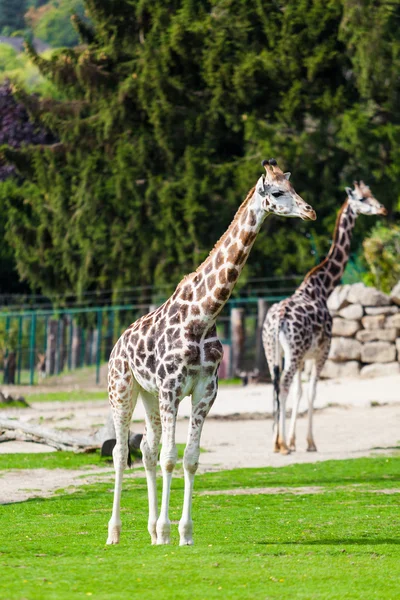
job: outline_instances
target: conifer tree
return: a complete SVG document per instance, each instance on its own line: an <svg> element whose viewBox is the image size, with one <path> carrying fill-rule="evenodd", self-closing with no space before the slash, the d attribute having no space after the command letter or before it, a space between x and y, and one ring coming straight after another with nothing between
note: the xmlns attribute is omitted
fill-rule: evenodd
<svg viewBox="0 0 400 600"><path fill-rule="evenodd" d="M315 263L307 233L311 233L320 255L327 250L336 212L344 197L343 186L356 177L375 183L374 192L389 190L398 195L400 185L395 181L399 118L393 87L398 86L394 69L391 75L393 86L386 88L379 85L380 76L356 44L362 37L357 24L356 4L350 0L286 0L282 2L250 0L179 0L155 2L148 0L85 0L91 26L77 17L73 20L83 42L76 48L61 50L45 61L29 47L30 55L43 74L56 84L64 100L32 99L19 90L19 96L33 116L54 132L60 141L50 148L3 149L5 158L16 165L25 183L0 192L7 212L7 238L13 246L20 274L34 287L49 295L157 283L176 283L182 275L198 265L227 226L240 202L260 172L259 160L272 155L293 172L297 190L317 208L319 219L313 226L269 219L258 239L247 268L247 274L262 276L305 271ZM383 40L374 39L381 67L395 49L399 35L373 3L364 0L366 15L378 19L388 36ZM378 135L385 140L381 149Z"/></svg>

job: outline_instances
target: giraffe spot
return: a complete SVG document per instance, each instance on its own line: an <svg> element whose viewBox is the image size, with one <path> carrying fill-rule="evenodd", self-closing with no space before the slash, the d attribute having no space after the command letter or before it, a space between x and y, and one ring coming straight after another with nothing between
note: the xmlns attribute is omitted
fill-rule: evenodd
<svg viewBox="0 0 400 600"><path fill-rule="evenodd" d="M152 335L147 338L147 348L148 352L152 352L154 350L155 346L155 337L156 336Z"/></svg>
<svg viewBox="0 0 400 600"><path fill-rule="evenodd" d="M195 378L196 377L199 375L199 370L195 368L192 368L188 370L188 376L191 377Z"/></svg>
<svg viewBox="0 0 400 600"><path fill-rule="evenodd" d="M153 373L155 370L155 358L153 354L149 356L146 362L146 368L148 369Z"/></svg>
<svg viewBox="0 0 400 600"><path fill-rule="evenodd" d="M212 290L215 285L216 279L216 275L214 274L212 274L208 277L207 282L207 286L209 290Z"/></svg>
<svg viewBox="0 0 400 600"><path fill-rule="evenodd" d="M204 280L199 287L198 286L196 297L197 297L197 301L202 300L206 294L206 286Z"/></svg>
<svg viewBox="0 0 400 600"><path fill-rule="evenodd" d="M213 381L207 385L205 389L207 395L212 395L215 389L215 384Z"/></svg>
<svg viewBox="0 0 400 600"><path fill-rule="evenodd" d="M148 320L142 322L141 329L140 327L142 335L146 335L148 331L152 325L152 319L148 319Z"/></svg>
<svg viewBox="0 0 400 600"><path fill-rule="evenodd" d="M121 361L120 359L116 359L114 363L115 367L118 371L121 371L121 365L122 367Z"/></svg>
<svg viewBox="0 0 400 600"><path fill-rule="evenodd" d="M232 268L227 269L227 278L230 283L232 283L237 280L238 274L238 273L235 267L230 267Z"/></svg>
<svg viewBox="0 0 400 600"><path fill-rule="evenodd" d="M158 367L157 374L160 379L164 379L166 375L166 373L165 368L163 364L162 364Z"/></svg>
<svg viewBox="0 0 400 600"><path fill-rule="evenodd" d="M344 248L343 249L347 256L347 254L348 254L350 250L350 245L348 241L344 246Z"/></svg>
<svg viewBox="0 0 400 600"><path fill-rule="evenodd" d="M170 306L168 313L168 315L170 319L178 314L179 314L180 308L180 304L179 306L176 302Z"/></svg>
<svg viewBox="0 0 400 600"><path fill-rule="evenodd" d="M180 339L180 333L179 329L175 328L168 328L166 331L166 341L168 346L173 346L176 341Z"/></svg>
<svg viewBox="0 0 400 600"><path fill-rule="evenodd" d="M211 366L204 366L202 369L203 374L206 376L210 376L214 375L215 371L215 365Z"/></svg>
<svg viewBox="0 0 400 600"><path fill-rule="evenodd" d="M339 274L341 270L341 267L335 263L331 262L329 266L329 270L332 275L335 276Z"/></svg>
<svg viewBox="0 0 400 600"><path fill-rule="evenodd" d="M165 336L161 337L158 343L158 346L157 346L159 354L162 356L165 354L165 339L164 337Z"/></svg>
<svg viewBox="0 0 400 600"><path fill-rule="evenodd" d="M227 269L224 268L219 271L218 278L220 283L224 285L227 283Z"/></svg>
<svg viewBox="0 0 400 600"><path fill-rule="evenodd" d="M207 298L201 305L201 306L203 310L206 315L212 315L216 313L221 306L221 302L212 298Z"/></svg>
<svg viewBox="0 0 400 600"><path fill-rule="evenodd" d="M196 273L194 279L193 277L193 282L196 288L197 287L201 284L201 283L203 280L203 274L201 273Z"/></svg>
<svg viewBox="0 0 400 600"><path fill-rule="evenodd" d="M188 365L196 365L200 364L200 350L198 346L191 345L186 348L184 355Z"/></svg>
<svg viewBox="0 0 400 600"><path fill-rule="evenodd" d="M215 258L214 264L215 264L216 269L217 269L223 264L225 260L223 252L220 250L219 250Z"/></svg>
<svg viewBox="0 0 400 600"><path fill-rule="evenodd" d="M237 224L235 224L232 230L232 236L235 238L237 238L239 232L239 228Z"/></svg>
<svg viewBox="0 0 400 600"><path fill-rule="evenodd" d="M231 237L228 235L225 240L224 243L224 247L226 248L230 246L231 242Z"/></svg>
<svg viewBox="0 0 400 600"><path fill-rule="evenodd" d="M193 304L191 308L191 312L192 316L196 316L200 315L200 309L197 305Z"/></svg>
<svg viewBox="0 0 400 600"><path fill-rule="evenodd" d="M181 320L183 323L187 318L189 310L189 305L186 304L182 304L180 308L180 312Z"/></svg>
<svg viewBox="0 0 400 600"><path fill-rule="evenodd" d="M135 334L131 334L129 338L129 341L135 346L137 345L139 338L139 337L138 333L133 333Z"/></svg>
<svg viewBox="0 0 400 600"><path fill-rule="evenodd" d="M341 263L343 259L343 253L341 249L337 247L336 247L334 252L334 256L335 260Z"/></svg>
<svg viewBox="0 0 400 600"><path fill-rule="evenodd" d="M197 319L192 321L186 326L185 331L185 337L188 341L192 341L197 342L204 332L205 324L201 320Z"/></svg>
<svg viewBox="0 0 400 600"><path fill-rule="evenodd" d="M192 302L193 300L193 290L190 284L188 284L184 286L180 295L181 299L188 302Z"/></svg>
<svg viewBox="0 0 400 600"><path fill-rule="evenodd" d="M230 293L230 289L228 288L217 288L214 293L215 297L221 302L222 302L226 301L229 297Z"/></svg>
<svg viewBox="0 0 400 600"><path fill-rule="evenodd" d="M242 231L240 235L240 239L243 245L246 246L250 246L254 241L257 236L257 233L252 231Z"/></svg>
<svg viewBox="0 0 400 600"><path fill-rule="evenodd" d="M165 363L165 368L168 374L173 374L176 370L177 367L174 362L167 362L169 363Z"/></svg>
<svg viewBox="0 0 400 600"><path fill-rule="evenodd" d="M257 221L255 212L252 210L249 211L248 220L248 224L252 227L256 225Z"/></svg>
<svg viewBox="0 0 400 600"><path fill-rule="evenodd" d="M204 344L204 354L206 362L216 362L221 360L223 355L223 348L221 343L218 339Z"/></svg>
<svg viewBox="0 0 400 600"><path fill-rule="evenodd" d="M144 340L142 339L141 338L137 347L137 352L139 356L143 355L146 352Z"/></svg>
<svg viewBox="0 0 400 600"><path fill-rule="evenodd" d="M211 261L212 260L209 260L204 269L204 271L206 275L210 274L213 270L213 265Z"/></svg>

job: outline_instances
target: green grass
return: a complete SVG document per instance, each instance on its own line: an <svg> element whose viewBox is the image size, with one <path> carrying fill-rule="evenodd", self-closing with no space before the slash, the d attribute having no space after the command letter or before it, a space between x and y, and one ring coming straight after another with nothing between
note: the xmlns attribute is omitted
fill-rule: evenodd
<svg viewBox="0 0 400 600"><path fill-rule="evenodd" d="M79 391L63 391L53 392L33 393L26 396L27 403L40 402L50 402L57 401L61 402L68 401L72 401L76 402L81 401L96 401L98 400L107 401L108 397L106 391L90 391L83 390Z"/></svg>
<svg viewBox="0 0 400 600"><path fill-rule="evenodd" d="M59 402L72 401L76 402L81 401L107 401L108 397L107 392L103 390L96 391L79 390L65 391L49 392L33 393L25 396L28 403L39 402L52 402L57 401ZM241 385L241 379L227 379L225 380L220 380L219 385L223 386L226 385Z"/></svg>
<svg viewBox="0 0 400 600"><path fill-rule="evenodd" d="M195 547L178 548L177 526L173 524L172 546L151 547L146 529L147 513L147 493L144 479L125 478L122 499L123 532L120 546L105 547L107 522L111 514L112 492L110 484L98 484L87 486L72 494L2 506L0 553L0 597L9 600L70 599L91 597L98 599L212 599L216 598L253 599L356 599L397 600L400 596L400 555L399 494L384 494L378 491L399 486L400 457L333 461L311 465L297 465L276 469L246 469L196 476L196 491L232 489L236 487L291 486L315 485L324 487L323 493L308 495L281 494L245 496L194 494ZM171 499L171 517L175 522L180 516L184 480L174 478Z"/></svg>
<svg viewBox="0 0 400 600"><path fill-rule="evenodd" d="M112 465L112 461L111 457L101 457L99 449L95 452L89 453L77 453L65 451L61 451L46 453L28 454L30 453L0 454L0 470L15 469L35 469L39 468L54 469L58 468L67 469L74 469ZM177 444L178 456L179 460L183 458L185 444ZM135 452L131 452L132 460L139 462L141 459L141 453L139 449Z"/></svg>

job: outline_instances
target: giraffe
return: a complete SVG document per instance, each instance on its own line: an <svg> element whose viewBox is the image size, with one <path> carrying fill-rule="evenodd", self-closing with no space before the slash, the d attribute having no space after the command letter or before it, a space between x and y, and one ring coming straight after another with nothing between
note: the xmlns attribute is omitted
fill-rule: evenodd
<svg viewBox="0 0 400 600"><path fill-rule="evenodd" d="M227 301L246 261L256 237L266 216L270 213L288 217L299 217L305 220L314 220L316 216L314 211L295 191L289 181L290 173L283 173L274 159L262 162L265 171L239 208L230 226L198 269L184 278L169 299L156 310L134 322L122 335L113 349L110 357L108 382L109 396L116 432L116 444L113 451L115 482L113 509L108 528L108 544L119 543L121 529L120 506L123 473L128 457L128 435L131 418L139 393L142 399L145 411L145 430L141 446L147 481L149 510L148 529L153 544L169 544L170 538L169 502L172 473L177 461L175 438L176 421L179 404L184 397L191 395L192 408L184 457L184 495L182 517L179 523L180 545L193 545L191 509L194 478L198 466L200 439L204 421L217 395L217 372L222 356L222 346L216 334L216 318ZM156 467L160 437L162 441L160 460L163 481L161 509L158 515L156 483Z"/></svg>
<svg viewBox="0 0 400 600"><path fill-rule="evenodd" d="M307 274L301 284L292 296L274 305L268 312L263 326L262 339L270 371L273 377L274 401L276 408L274 430L274 451L286 454L295 449L295 427L298 408L302 393L301 374L305 360L310 359L312 366L309 382L308 397L308 432L307 437L308 451L316 451L312 428L313 405L316 393L316 385L329 353L331 341L332 319L327 306L328 297L340 280L348 260L352 233L358 215L384 215L388 212L374 197L367 185L361 180L360 183L354 182L354 189L346 187L347 198L338 214L331 247L327 257ZM285 422L286 401L292 382L294 399L289 432L289 448L286 443ZM279 367L284 357L284 368L281 376Z"/></svg>

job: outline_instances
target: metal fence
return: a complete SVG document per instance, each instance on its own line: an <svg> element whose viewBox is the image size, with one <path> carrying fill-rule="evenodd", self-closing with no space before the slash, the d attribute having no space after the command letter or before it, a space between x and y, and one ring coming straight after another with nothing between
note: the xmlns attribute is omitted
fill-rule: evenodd
<svg viewBox="0 0 400 600"><path fill-rule="evenodd" d="M132 304L115 306L26 311L0 312L0 350L3 361L3 383L33 385L39 383L42 378L75 371L84 367L93 367L93 379L99 384L101 365L107 362L114 344L125 329L138 318L154 309L154 305L142 304ZM260 298L254 297L233 299L228 302L217 322L218 335L225 347L225 362L221 372L222 377L230 377L236 374L238 367L249 370L255 359L258 314ZM244 333L238 360L238 344L232 350L232 318L236 310L241 314ZM284 295L271 295L263 298L269 302L280 300Z"/></svg>

